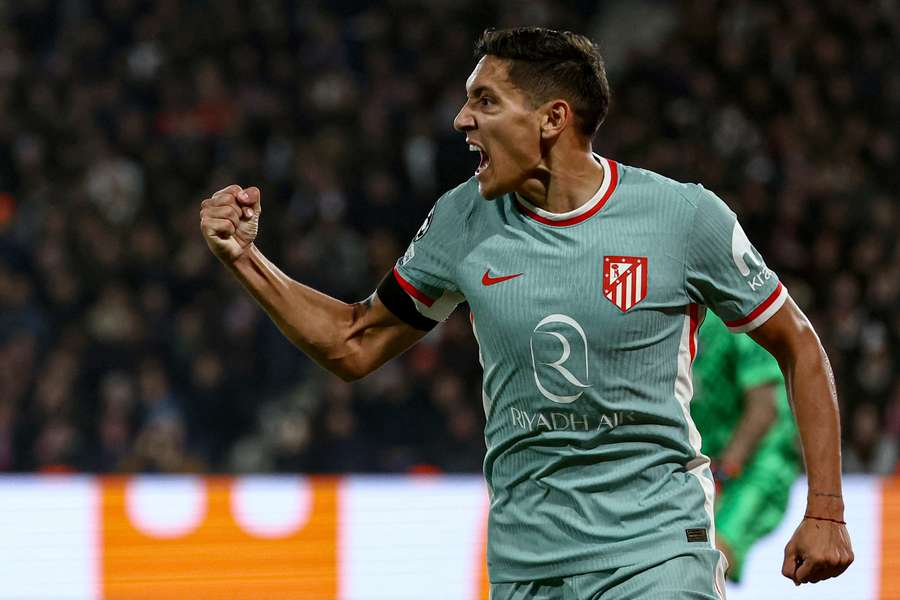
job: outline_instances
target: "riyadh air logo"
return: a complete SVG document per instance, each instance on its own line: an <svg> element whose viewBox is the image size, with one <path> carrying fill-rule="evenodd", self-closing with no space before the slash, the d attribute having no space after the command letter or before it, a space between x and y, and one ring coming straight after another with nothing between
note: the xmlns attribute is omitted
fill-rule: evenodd
<svg viewBox="0 0 900 600"><path fill-rule="evenodd" d="M774 274L764 263L746 235L739 222L735 221L732 236L732 258L738 270L752 290L756 290L763 286L764 282L772 278ZM751 276L751 272L754 268L756 272Z"/></svg>
<svg viewBox="0 0 900 600"><path fill-rule="evenodd" d="M605 297L623 312L626 312L646 297L648 280L648 262L647 257L617 256L605 256L603 263L603 292Z"/></svg>
<svg viewBox="0 0 900 600"><path fill-rule="evenodd" d="M534 378L537 388L544 397L559 404L569 404L578 399L583 393L583 389L590 387L589 381L588 347L585 332L578 322L564 314L553 314L542 319L533 330L530 343ZM573 357L573 340L575 353Z"/></svg>

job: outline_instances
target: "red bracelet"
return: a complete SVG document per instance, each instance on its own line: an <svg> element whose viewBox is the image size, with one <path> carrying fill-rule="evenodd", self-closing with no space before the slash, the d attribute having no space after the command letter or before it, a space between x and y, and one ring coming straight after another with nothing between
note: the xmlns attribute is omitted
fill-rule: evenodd
<svg viewBox="0 0 900 600"><path fill-rule="evenodd" d="M805 514L803 519L812 519L819 520L828 521L839 524L846 525L846 521L827 518L819 517L807 514Z"/></svg>

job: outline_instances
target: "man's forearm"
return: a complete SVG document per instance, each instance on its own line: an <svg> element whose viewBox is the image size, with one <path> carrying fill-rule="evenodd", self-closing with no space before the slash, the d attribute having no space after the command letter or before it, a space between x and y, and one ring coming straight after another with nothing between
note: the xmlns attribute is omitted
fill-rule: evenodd
<svg viewBox="0 0 900 600"><path fill-rule="evenodd" d="M299 283L289 277L264 256L255 245L250 245L238 259L226 265L234 275L267 313L286 337L324 368L346 378L350 376L347 358L350 351L346 343L351 333L355 307Z"/></svg>
<svg viewBox="0 0 900 600"><path fill-rule="evenodd" d="M795 354L795 361L785 369L792 403L799 429L808 478L807 514L830 519L843 520L844 512L841 481L840 422L834 378L825 352L814 333L810 332L811 340L806 351Z"/></svg>
<svg viewBox="0 0 900 600"><path fill-rule="evenodd" d="M227 267L268 314L287 338L320 365L345 380L353 380L365 375L408 348L423 336L426 329L419 329L398 318L373 294L366 301L348 304L294 281L263 256L253 242L256 238L261 210L260 193L257 187L242 188L235 184L222 189L201 202L200 228L208 247Z"/></svg>

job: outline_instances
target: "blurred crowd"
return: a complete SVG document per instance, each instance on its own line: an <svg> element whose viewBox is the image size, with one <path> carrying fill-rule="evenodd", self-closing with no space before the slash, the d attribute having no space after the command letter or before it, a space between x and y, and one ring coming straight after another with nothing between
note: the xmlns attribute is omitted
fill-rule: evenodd
<svg viewBox="0 0 900 600"><path fill-rule="evenodd" d="M420 1L156 0L25 0L0 4L0 471L177 472L477 472L484 450L479 364L465 309L461 309L404 356L353 385L325 373L290 345L208 251L199 232L199 202L230 183L262 188L263 212L258 246L290 276L348 302L366 298L394 263L439 194L472 175L476 161L450 123L462 101L475 38L486 26L545 25L588 33L605 51L615 100L594 146L603 155L685 181L700 181L731 204L752 239L814 322L832 361L841 400L846 471L894 473L900 432L900 128L900 7L892 1L791 0L562 2Z"/></svg>

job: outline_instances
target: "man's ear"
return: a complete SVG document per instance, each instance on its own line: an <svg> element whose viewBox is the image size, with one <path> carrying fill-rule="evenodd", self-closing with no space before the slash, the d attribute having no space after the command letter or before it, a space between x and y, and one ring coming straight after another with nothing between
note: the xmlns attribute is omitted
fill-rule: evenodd
<svg viewBox="0 0 900 600"><path fill-rule="evenodd" d="M543 138L553 138L559 136L573 121L574 117L571 107L565 100L559 99L548 101L542 108L541 127L541 134Z"/></svg>

